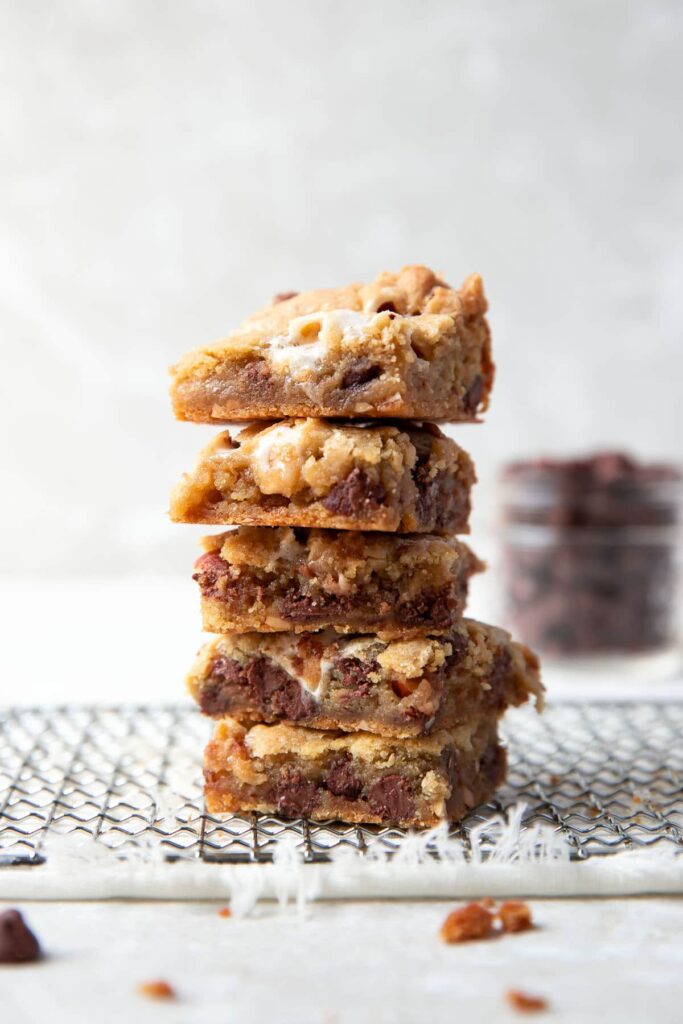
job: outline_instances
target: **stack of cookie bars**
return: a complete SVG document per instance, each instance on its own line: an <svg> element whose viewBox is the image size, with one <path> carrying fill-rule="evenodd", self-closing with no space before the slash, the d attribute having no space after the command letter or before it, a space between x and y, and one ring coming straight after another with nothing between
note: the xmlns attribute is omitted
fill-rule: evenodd
<svg viewBox="0 0 683 1024"><path fill-rule="evenodd" d="M210 813L261 811L285 816L422 827L458 818L489 797L505 776L506 758L498 737L498 720L507 707L543 697L536 657L502 630L463 618L469 578L483 567L457 535L467 532L474 469L469 456L430 421L472 422L487 405L493 377L485 299L478 275L453 290L425 267L411 265L397 274L383 273L370 285L281 295L224 340L189 353L173 368L172 399L178 419L206 423L251 422L237 433L224 430L201 452L196 468L175 489L170 510L173 521L237 527L206 539L193 576L200 587L204 628L215 634L201 651L188 679L190 691L204 713L218 720L204 759L206 806Z"/></svg>

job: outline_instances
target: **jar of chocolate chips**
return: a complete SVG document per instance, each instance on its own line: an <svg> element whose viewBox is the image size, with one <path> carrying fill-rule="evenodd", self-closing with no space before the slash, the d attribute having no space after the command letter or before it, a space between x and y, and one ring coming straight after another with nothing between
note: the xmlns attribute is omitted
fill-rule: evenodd
<svg viewBox="0 0 683 1024"><path fill-rule="evenodd" d="M550 657L674 653L679 642L679 535L682 486L680 469L672 465L640 463L621 453L605 453L569 460L543 459L513 463L505 468L502 479L504 589L508 624L528 643Z"/></svg>

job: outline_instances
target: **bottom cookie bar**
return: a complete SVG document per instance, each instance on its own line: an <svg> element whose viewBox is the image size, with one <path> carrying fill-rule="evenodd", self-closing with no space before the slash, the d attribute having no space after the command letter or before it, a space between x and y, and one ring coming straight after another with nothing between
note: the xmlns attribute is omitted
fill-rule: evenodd
<svg viewBox="0 0 683 1024"><path fill-rule="evenodd" d="M497 714L489 714L474 723L425 737L397 740L364 733L341 734L286 725L243 727L230 718L220 722L206 750L204 763L206 807L209 813L260 811L291 818L306 817L318 820L337 820L409 827L431 827L444 820L457 820L490 797L505 776L506 754L497 737Z"/></svg>

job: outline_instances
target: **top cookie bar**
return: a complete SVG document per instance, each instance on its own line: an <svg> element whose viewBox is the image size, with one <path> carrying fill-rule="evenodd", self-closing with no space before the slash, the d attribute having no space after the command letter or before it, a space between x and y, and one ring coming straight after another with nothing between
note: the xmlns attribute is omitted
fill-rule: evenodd
<svg viewBox="0 0 683 1024"><path fill-rule="evenodd" d="M487 305L479 275L471 275L458 290L449 287L424 266L407 266L397 274L383 272L371 284L277 296L271 306L249 318L227 338L187 353L172 370L171 397L177 419L201 422L223 422L286 417L407 418L472 422L487 407L494 373L490 347L490 332L485 316Z"/></svg>

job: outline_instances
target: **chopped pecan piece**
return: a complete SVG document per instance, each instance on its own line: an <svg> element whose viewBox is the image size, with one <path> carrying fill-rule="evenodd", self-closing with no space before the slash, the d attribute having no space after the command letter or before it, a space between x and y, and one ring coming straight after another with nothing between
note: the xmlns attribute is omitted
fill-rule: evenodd
<svg viewBox="0 0 683 1024"><path fill-rule="evenodd" d="M505 996L506 1000L511 1007L518 1012L523 1013L534 1013L548 1009L548 1003L545 998L528 994L519 990L512 989L507 991Z"/></svg>
<svg viewBox="0 0 683 1024"><path fill-rule="evenodd" d="M476 939L489 938L494 934L494 918L490 911L478 903L473 902L451 912L443 922L440 932L441 938L448 943L457 943Z"/></svg>
<svg viewBox="0 0 683 1024"><path fill-rule="evenodd" d="M142 983L137 987L140 994L148 998L159 1000L172 1000L176 998L176 992L169 983L160 979Z"/></svg>
<svg viewBox="0 0 683 1024"><path fill-rule="evenodd" d="M502 903L497 913L504 932L519 932L533 928L531 911L526 903L518 901L507 901Z"/></svg>

